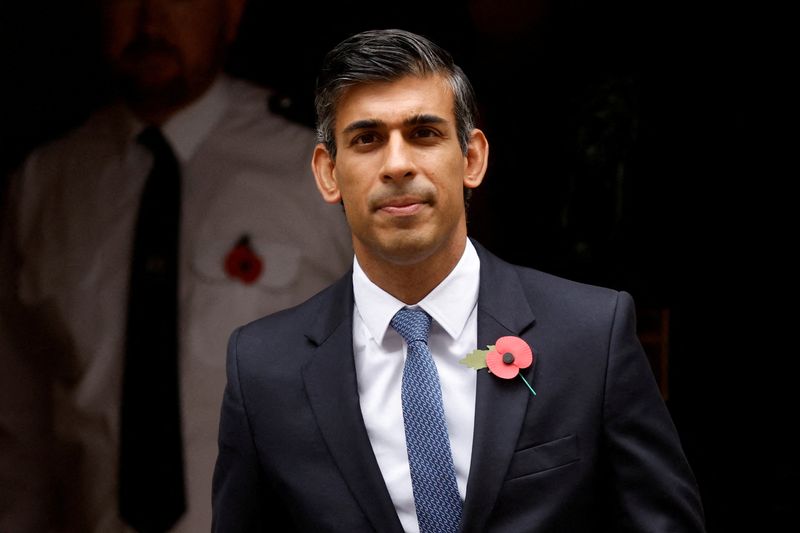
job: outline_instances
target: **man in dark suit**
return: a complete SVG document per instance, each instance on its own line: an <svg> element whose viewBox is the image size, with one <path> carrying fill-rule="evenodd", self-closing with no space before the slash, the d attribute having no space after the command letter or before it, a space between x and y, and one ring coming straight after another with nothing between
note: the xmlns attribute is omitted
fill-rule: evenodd
<svg viewBox="0 0 800 533"><path fill-rule="evenodd" d="M656 531L703 532L703 514L695 481L636 334L632 299L627 293L577 283L504 262L467 237L465 195L483 181L489 144L475 124L475 99L469 82L448 53L426 39L400 30L368 31L346 39L329 53L318 81L317 110L319 141L311 162L324 200L343 204L356 253L352 272L305 303L238 328L229 340L228 383L223 402L213 499L214 532L288 531L395 532L407 531L524 532Z"/></svg>

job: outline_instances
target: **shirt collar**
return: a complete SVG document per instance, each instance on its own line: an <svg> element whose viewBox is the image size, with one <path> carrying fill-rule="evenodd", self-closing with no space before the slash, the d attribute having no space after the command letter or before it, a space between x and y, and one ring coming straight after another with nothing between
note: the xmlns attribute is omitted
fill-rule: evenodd
<svg viewBox="0 0 800 533"><path fill-rule="evenodd" d="M179 160L183 162L188 161L193 155L223 114L229 102L230 97L229 86L229 78L224 75L220 75L202 96L170 117L162 126L162 132L173 148ZM128 137L132 140L146 127L144 123L128 113L129 117Z"/></svg>
<svg viewBox="0 0 800 533"><path fill-rule="evenodd" d="M471 313L477 302L479 287L480 261L472 242L467 238L465 249L460 260L447 277L415 306L408 306L422 308L453 339L458 338L463 330ZM406 305L373 283L365 274L355 257L353 267L353 285L356 310L359 314L371 336L378 344L382 344L391 320L395 313Z"/></svg>

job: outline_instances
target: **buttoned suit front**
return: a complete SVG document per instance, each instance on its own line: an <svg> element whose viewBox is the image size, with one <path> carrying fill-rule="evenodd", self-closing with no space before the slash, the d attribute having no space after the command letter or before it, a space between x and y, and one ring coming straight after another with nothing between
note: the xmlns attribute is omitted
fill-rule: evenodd
<svg viewBox="0 0 800 533"><path fill-rule="evenodd" d="M503 379L478 369L473 447L461 532L532 532L654 531L689 532L703 531L703 514L695 481L636 334L633 300L627 293L579 283L504 262L475 242L480 260L480 287L478 299L478 349L494 344L500 336L521 336L534 349L535 363L521 372L538 393L535 397L521 379ZM228 381L222 407L218 457L214 478L214 531L222 533L266 531L339 532L399 532L403 531L374 455L360 410L352 340L354 302L351 273L303 304L240 327L231 335L228 352Z"/></svg>

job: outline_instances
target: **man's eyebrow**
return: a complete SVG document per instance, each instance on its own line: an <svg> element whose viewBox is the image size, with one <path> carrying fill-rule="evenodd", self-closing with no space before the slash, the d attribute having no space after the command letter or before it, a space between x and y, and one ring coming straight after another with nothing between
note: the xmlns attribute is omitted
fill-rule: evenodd
<svg viewBox="0 0 800 533"><path fill-rule="evenodd" d="M342 131L343 134L348 134L358 130L379 128L387 126L384 121L377 119L361 119L348 124ZM425 124L441 124L447 122L445 118L432 114L418 114L408 118L403 121L404 126L411 126Z"/></svg>
<svg viewBox="0 0 800 533"><path fill-rule="evenodd" d="M372 129L377 128L381 126L385 126L385 123L383 121L376 119L360 119L362 120L357 120L349 124L343 129L342 134L348 134L357 130L368 129Z"/></svg>
<svg viewBox="0 0 800 533"><path fill-rule="evenodd" d="M419 114L409 118L404 121L404 125L408 126L424 124L438 124L447 123L446 119L437 115L429 114Z"/></svg>

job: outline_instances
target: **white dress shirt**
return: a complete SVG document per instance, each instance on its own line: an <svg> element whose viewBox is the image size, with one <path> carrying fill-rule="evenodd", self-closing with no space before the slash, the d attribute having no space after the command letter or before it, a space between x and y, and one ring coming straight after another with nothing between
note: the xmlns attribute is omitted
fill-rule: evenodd
<svg viewBox="0 0 800 533"><path fill-rule="evenodd" d="M119 104L98 112L70 134L31 153L12 180L0 245L0 458L0 531L79 531L83 533L114 533L128 531L117 515L118 414L121 388L129 264L138 200L153 160L149 152L134 140L143 127ZM182 208L180 258L180 366L187 512L172 531L182 533L211 530L211 478L217 454L218 419L225 380L226 339L236 326L305 300L345 273L353 257L350 235L341 207L324 204L316 188L309 164L315 141L313 131L268 112L268 92L248 82L221 77L202 98L175 115L162 127L180 162L182 174ZM227 274L225 258L243 236L249 236L252 250L263 260L263 273L249 285ZM44 521L51 519L55 508L69 527L44 530Z"/></svg>
<svg viewBox="0 0 800 533"><path fill-rule="evenodd" d="M400 335L389 325L395 313L406 305L371 282L355 259L353 274L355 304L353 327L354 354L361 410L374 453L400 520L407 533L419 533L419 528L414 504L405 438L401 398L401 387L406 347ZM473 436L477 372L458 362L477 347L477 303L479 287L479 258L471 242L467 240L463 255L453 270L440 284L415 306L427 312L433 319L428 343L440 377L444 407L459 492L463 501L465 497L471 457Z"/></svg>

